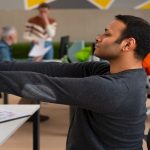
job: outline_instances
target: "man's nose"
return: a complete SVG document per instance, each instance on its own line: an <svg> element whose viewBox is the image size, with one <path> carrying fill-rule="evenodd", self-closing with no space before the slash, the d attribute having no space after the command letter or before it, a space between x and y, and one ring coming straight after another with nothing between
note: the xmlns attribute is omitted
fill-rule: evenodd
<svg viewBox="0 0 150 150"><path fill-rule="evenodd" d="M96 41L99 42L103 41L102 40L102 36L101 35L97 35L96 37Z"/></svg>

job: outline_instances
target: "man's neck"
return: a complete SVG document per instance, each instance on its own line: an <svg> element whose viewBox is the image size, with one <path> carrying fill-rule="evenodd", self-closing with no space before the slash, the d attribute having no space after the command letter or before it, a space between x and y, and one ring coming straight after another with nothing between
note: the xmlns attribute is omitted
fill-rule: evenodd
<svg viewBox="0 0 150 150"><path fill-rule="evenodd" d="M138 69L142 68L142 61L140 60L132 60L131 62L130 58L128 61L114 61L116 60L110 61L110 72L112 73L116 73L121 72L127 70L134 69Z"/></svg>

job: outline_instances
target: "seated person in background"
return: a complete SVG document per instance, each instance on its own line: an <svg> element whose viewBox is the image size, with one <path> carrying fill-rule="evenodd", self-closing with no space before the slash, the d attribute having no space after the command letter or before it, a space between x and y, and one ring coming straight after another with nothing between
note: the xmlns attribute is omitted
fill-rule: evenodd
<svg viewBox="0 0 150 150"><path fill-rule="evenodd" d="M17 33L15 28L13 27L5 26L7 27L3 27L1 30L1 34L0 47L0 61L12 61L13 59L12 54L12 50L11 46L17 42Z"/></svg>
<svg viewBox="0 0 150 150"><path fill-rule="evenodd" d="M17 42L17 32L15 28L13 27L5 26L7 27L3 27L1 30L1 34L0 47L0 61L13 61L12 50L11 46ZM32 100L27 100L21 99L19 103L20 104L33 104L34 101ZM40 119L41 121L45 121L49 119L49 117L42 115L40 115ZM0 93L0 97L1 99L1 95Z"/></svg>
<svg viewBox="0 0 150 150"><path fill-rule="evenodd" d="M75 106L75 110L71 120L68 136L66 149L69 150L142 150L142 146L144 134L144 130L146 115L146 77L147 77L142 65L143 60L150 51L150 25L148 22L141 18L128 15L117 15L113 21L105 28L105 32L102 34L97 36L94 54L100 58L108 60L110 64L103 62L93 62L68 64L54 63L10 63L0 63L0 91L7 92L23 97L53 103Z"/></svg>
<svg viewBox="0 0 150 150"><path fill-rule="evenodd" d="M1 28L0 41L0 61L12 61L13 59L12 54L12 50L11 46L17 42L17 32L15 28L14 27L6 26ZM0 98L2 98L2 94L0 92Z"/></svg>
<svg viewBox="0 0 150 150"><path fill-rule="evenodd" d="M28 20L26 24L25 29L24 38L27 40L32 42L32 46L37 45L39 44L41 40L44 42L44 46L45 48L49 47L49 49L44 56L32 57L33 61L42 61L42 59L49 60L49 59L53 59L54 52L53 48L53 44L52 42L54 37L56 33L56 21L52 18L50 18L48 12L49 14L49 5L45 3L42 3L38 8L39 15L33 17Z"/></svg>

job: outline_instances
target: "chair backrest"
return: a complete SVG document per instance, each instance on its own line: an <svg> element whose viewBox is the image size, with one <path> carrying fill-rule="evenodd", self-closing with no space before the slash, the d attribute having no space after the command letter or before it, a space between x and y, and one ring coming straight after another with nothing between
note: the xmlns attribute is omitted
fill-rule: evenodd
<svg viewBox="0 0 150 150"><path fill-rule="evenodd" d="M143 63L143 67L144 67L147 74L148 75L150 76L150 53L144 58Z"/></svg>
<svg viewBox="0 0 150 150"><path fill-rule="evenodd" d="M67 55L68 53L68 57L71 62L78 62L78 61L75 56L76 53L85 47L85 42L83 41L77 41L73 43L68 50Z"/></svg>
<svg viewBox="0 0 150 150"><path fill-rule="evenodd" d="M60 40L60 44L59 53L59 57L58 55L59 59L63 57L63 56L67 54L67 52L69 45L69 38L71 38L67 35L68 36L62 36Z"/></svg>

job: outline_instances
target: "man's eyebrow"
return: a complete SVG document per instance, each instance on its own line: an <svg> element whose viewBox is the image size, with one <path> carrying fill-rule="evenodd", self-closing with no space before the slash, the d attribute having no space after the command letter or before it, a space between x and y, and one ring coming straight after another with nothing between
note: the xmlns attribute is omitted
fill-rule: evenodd
<svg viewBox="0 0 150 150"><path fill-rule="evenodd" d="M112 30L108 28L105 28L105 32L110 33L111 35L112 31Z"/></svg>

